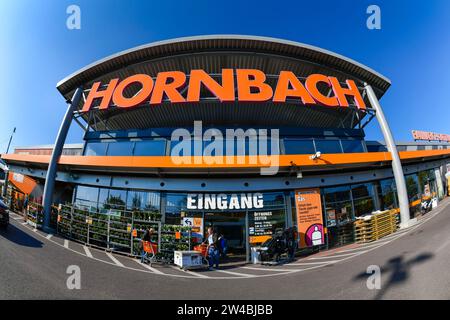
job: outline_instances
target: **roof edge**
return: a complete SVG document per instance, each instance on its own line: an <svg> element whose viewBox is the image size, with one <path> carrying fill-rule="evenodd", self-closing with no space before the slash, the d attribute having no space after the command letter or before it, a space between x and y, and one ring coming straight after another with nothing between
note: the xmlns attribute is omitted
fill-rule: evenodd
<svg viewBox="0 0 450 320"><path fill-rule="evenodd" d="M86 71L95 67L105 62L133 52L153 47L189 41L204 40L212 40L216 39L221 40L225 39L236 40L253 40L270 42L300 47L302 48L311 50L334 57L352 64L369 72L391 85L391 80L369 67L354 60L337 53L311 45L306 44L299 42L277 38L261 36L242 35L234 34L216 34L214 35L204 35L181 37L165 40L153 42L141 45L125 50L119 52L93 62L69 75L61 80L56 85L56 87L60 92L59 87L69 80L81 74Z"/></svg>

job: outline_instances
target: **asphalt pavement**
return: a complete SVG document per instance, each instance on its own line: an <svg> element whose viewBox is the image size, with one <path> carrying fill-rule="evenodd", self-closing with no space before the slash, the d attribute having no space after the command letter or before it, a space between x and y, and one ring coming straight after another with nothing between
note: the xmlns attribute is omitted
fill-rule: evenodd
<svg viewBox="0 0 450 320"><path fill-rule="evenodd" d="M0 299L230 299L234 300L251 299L450 299L450 239L450 199L445 199L436 209L422 217L416 225L370 244L360 245L356 244L306 257L292 263L272 267L251 265L230 266L213 271L201 271L185 272L173 266L155 264L151 267L140 264L138 260L92 248L52 235L46 234L23 223L22 217L11 214L11 224L7 230L0 230ZM81 289L69 289L67 284L72 265L80 269ZM378 267L381 272L381 286L373 289L373 277L366 270ZM215 287L206 294L205 289Z"/></svg>

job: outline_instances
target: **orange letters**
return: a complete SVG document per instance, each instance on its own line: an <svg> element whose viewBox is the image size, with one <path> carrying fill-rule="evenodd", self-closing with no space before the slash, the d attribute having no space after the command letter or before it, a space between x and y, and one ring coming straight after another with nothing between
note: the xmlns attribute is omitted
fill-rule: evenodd
<svg viewBox="0 0 450 320"><path fill-rule="evenodd" d="M346 80L344 88L337 78L320 74L312 74L308 76L303 84L297 76L291 71L281 71L279 75L274 88L266 82L266 76L261 70L251 69L222 69L221 82L214 78L203 70L192 70L189 77L182 71L169 71L157 73L155 81L151 76L144 74L135 74L119 82L119 79L112 79L104 90L99 90L101 83L96 81L90 90L81 112L90 111L94 101L100 99L99 109L106 109L113 105L122 108L129 108L148 103L152 105L161 104L166 97L171 103L194 102L199 102L201 98L202 86L222 102L260 102L272 100L274 102L282 103L289 99L298 99L298 103L306 105L312 105L316 104L331 107L349 107L348 97L352 98L356 106L360 109L366 109L365 103L354 80ZM140 90L132 97L125 96L128 87L135 84L140 85ZM235 78L236 80L237 90L235 90Z"/></svg>

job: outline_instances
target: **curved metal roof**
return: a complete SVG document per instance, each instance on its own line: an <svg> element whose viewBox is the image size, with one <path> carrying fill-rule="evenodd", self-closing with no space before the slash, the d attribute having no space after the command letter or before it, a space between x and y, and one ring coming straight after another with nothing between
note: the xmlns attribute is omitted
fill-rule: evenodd
<svg viewBox="0 0 450 320"><path fill-rule="evenodd" d="M355 61L333 52L309 45L297 42L274 38L243 35L208 35L204 36L185 37L150 43L117 53L93 63L79 70L60 81L57 85L57 89L67 98L76 87L90 82L97 78L130 65L167 56L172 56L191 53L225 51L244 51L258 53L267 53L307 61L346 73L372 85L380 98L389 87L391 83L389 79L368 67Z"/></svg>

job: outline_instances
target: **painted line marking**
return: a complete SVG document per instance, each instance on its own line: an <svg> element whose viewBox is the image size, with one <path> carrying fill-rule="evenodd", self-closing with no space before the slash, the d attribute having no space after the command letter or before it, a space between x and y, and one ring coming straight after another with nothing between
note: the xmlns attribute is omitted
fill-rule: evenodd
<svg viewBox="0 0 450 320"><path fill-rule="evenodd" d="M358 251L366 249L373 249L383 246L380 244L376 244L378 245L366 246L358 248L348 249L339 251L338 253L347 253L354 252L356 254Z"/></svg>
<svg viewBox="0 0 450 320"><path fill-rule="evenodd" d="M374 243L374 242L369 244L363 245L365 244L361 244L361 246L359 247L348 249L338 251L337 253L342 253L356 251L372 248L379 247L386 243L388 243L391 241L385 241L387 242Z"/></svg>
<svg viewBox="0 0 450 320"><path fill-rule="evenodd" d="M53 235L52 234L48 234L46 237L47 240L50 240L51 239Z"/></svg>
<svg viewBox="0 0 450 320"><path fill-rule="evenodd" d="M109 252L105 252L108 257L117 265L123 267L125 266L118 260Z"/></svg>
<svg viewBox="0 0 450 320"><path fill-rule="evenodd" d="M69 248L69 242L66 238L64 241L64 248Z"/></svg>
<svg viewBox="0 0 450 320"><path fill-rule="evenodd" d="M297 271L306 270L304 269L278 269L264 268L252 267L244 266L240 268L242 268L250 270L258 270L265 271L282 272L286 272Z"/></svg>
<svg viewBox="0 0 450 320"><path fill-rule="evenodd" d="M246 278L257 277L257 275L246 274L235 272L225 270L217 269L213 268L212 270L223 273Z"/></svg>
<svg viewBox="0 0 450 320"><path fill-rule="evenodd" d="M201 278L212 278L208 276L197 272L192 272L194 271L180 269L179 267L172 265L170 265L171 268L181 272L185 273Z"/></svg>
<svg viewBox="0 0 450 320"><path fill-rule="evenodd" d="M324 265L331 264L339 262L339 260L332 260L330 261L325 261L307 262L291 263L288 265L301 266L308 266L315 265L319 264L319 265L323 264Z"/></svg>
<svg viewBox="0 0 450 320"><path fill-rule="evenodd" d="M312 260L326 259L333 258L338 258L343 257L352 256L364 253L368 251L366 250L364 251L363 251L355 253L350 253L338 255L333 255L317 257L312 257L308 259Z"/></svg>
<svg viewBox="0 0 450 320"><path fill-rule="evenodd" d="M26 222L22 222L21 224L25 226L25 225L29 224Z"/></svg>
<svg viewBox="0 0 450 320"><path fill-rule="evenodd" d="M87 257L92 258L93 258L93 256L91 252L87 246L83 246L83 248Z"/></svg>
<svg viewBox="0 0 450 320"><path fill-rule="evenodd" d="M166 274L155 268L151 267L151 266L144 263L141 263L139 259L132 259L141 266L151 271L152 272L157 274L166 275Z"/></svg>

